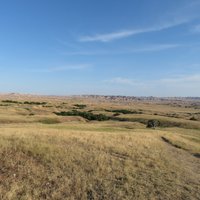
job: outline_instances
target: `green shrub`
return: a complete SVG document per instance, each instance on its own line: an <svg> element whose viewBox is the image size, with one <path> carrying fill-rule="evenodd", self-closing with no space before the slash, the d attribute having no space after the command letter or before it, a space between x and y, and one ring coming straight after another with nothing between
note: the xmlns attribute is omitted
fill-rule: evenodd
<svg viewBox="0 0 200 200"><path fill-rule="evenodd" d="M115 113L113 114L114 118L115 116L119 116L121 114L119 113Z"/></svg>
<svg viewBox="0 0 200 200"><path fill-rule="evenodd" d="M160 126L160 122L157 120L148 120L147 124L147 128L155 128L159 126Z"/></svg>
<svg viewBox="0 0 200 200"><path fill-rule="evenodd" d="M126 114L142 114L142 112L140 111L132 111L124 109L118 109L114 110L106 110L104 111L117 113Z"/></svg>
<svg viewBox="0 0 200 200"><path fill-rule="evenodd" d="M33 102L25 101L24 104L33 105L46 105L48 103L46 102Z"/></svg>
<svg viewBox="0 0 200 200"><path fill-rule="evenodd" d="M10 100L2 100L3 103L14 103L21 104L21 102Z"/></svg>
<svg viewBox="0 0 200 200"><path fill-rule="evenodd" d="M82 104L75 104L74 106L78 108L79 109L83 109L87 107L86 105Z"/></svg>
<svg viewBox="0 0 200 200"><path fill-rule="evenodd" d="M196 116L195 118L194 116L190 118L190 120L197 121Z"/></svg>
<svg viewBox="0 0 200 200"><path fill-rule="evenodd" d="M59 112L55 112L53 113L59 116L80 116L86 119L91 121L94 120L101 121L105 121L110 119L111 118L107 116L102 114L94 114L90 112L82 112L75 110L71 110L73 111L64 112L66 111Z"/></svg>
<svg viewBox="0 0 200 200"><path fill-rule="evenodd" d="M46 102L35 102L29 101L21 102L10 100L4 100L1 102L6 103L11 103L22 104L35 105L45 105L48 103Z"/></svg>

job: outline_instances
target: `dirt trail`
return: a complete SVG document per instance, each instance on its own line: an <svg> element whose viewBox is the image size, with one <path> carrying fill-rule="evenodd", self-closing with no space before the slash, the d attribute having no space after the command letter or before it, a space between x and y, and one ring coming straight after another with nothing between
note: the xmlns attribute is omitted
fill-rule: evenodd
<svg viewBox="0 0 200 200"><path fill-rule="evenodd" d="M161 137L162 140L165 145L166 149L167 152L169 156L173 161L175 163L179 165L181 169L182 169L187 173L191 173L191 176L188 177L192 178L190 177L196 177L195 180L199 180L199 185L200 183L200 159L194 155L183 149L181 147L170 143L171 142L164 137Z"/></svg>

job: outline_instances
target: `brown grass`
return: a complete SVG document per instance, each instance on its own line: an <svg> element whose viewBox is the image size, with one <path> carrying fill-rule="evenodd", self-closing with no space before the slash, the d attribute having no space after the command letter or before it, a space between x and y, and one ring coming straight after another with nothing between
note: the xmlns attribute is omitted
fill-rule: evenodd
<svg viewBox="0 0 200 200"><path fill-rule="evenodd" d="M200 154L200 130L189 129L190 122L186 120L184 114L182 119L166 118L174 121L188 124L187 129L174 127L166 128L146 129L144 124L137 122L121 122L115 121L95 122L89 122L79 117L59 117L53 114L54 111L60 111L64 108L55 108L63 103L62 101L55 101L51 99L50 104L54 107L28 106L29 109L24 109L23 105L11 105L5 108L0 106L0 199L5 200L12 200L25 199L29 200L42 199L89 199L87 200L98 199L119 200L126 199L200 199L200 159L196 155ZM93 109L102 111L105 108L121 108L132 109L132 106L127 106L107 103L97 104L85 101L76 101L71 99L66 101L66 110L70 110L74 103L82 103L87 104L86 110ZM140 115L145 119L152 117L149 105L144 105L143 109L144 115ZM167 110L167 105L163 105L163 112L168 113L171 107ZM35 116L29 116L29 112L35 112ZM152 105L152 110L156 110L156 105ZM190 111L188 107L185 113ZM131 115L132 119L137 115ZM158 115L159 119L164 117ZM160 110L161 105L158 106ZM167 142L162 139L165 138Z"/></svg>

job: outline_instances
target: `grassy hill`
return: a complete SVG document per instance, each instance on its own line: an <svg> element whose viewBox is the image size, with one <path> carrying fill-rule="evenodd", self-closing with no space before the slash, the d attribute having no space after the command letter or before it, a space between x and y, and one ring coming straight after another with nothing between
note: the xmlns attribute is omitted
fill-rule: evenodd
<svg viewBox="0 0 200 200"><path fill-rule="evenodd" d="M100 101L87 98L68 98L32 97L9 97L1 96L0 109L0 199L6 200L31 199L106 199L110 200L133 199L200 199L200 131L199 110L190 106L185 107L185 102L180 102L178 107L174 107L174 102L169 103L132 101L128 103L121 101ZM95 115L101 114L109 117L108 120L102 121L90 120L81 116L61 116L54 113L71 112L77 110L76 114L86 112ZM146 122L150 119L156 119L167 125L152 129L146 128ZM121 121L113 118L122 118L127 120ZM191 116L195 116L195 120L190 120ZM173 117L168 115L173 112ZM10 102L6 100L11 100L17 102ZM115 117L117 111L119 115Z"/></svg>

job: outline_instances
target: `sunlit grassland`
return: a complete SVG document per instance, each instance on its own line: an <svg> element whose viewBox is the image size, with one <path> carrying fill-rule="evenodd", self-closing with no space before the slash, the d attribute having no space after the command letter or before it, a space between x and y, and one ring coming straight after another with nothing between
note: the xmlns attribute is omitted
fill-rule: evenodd
<svg viewBox="0 0 200 200"><path fill-rule="evenodd" d="M171 118L166 116L154 115L148 110L152 106L152 110L156 110L156 105L133 106L110 103L96 104L89 102L84 110L95 110L106 114L105 109L124 108L122 109L136 110L143 109L144 114L126 115L120 115L120 117L135 118L139 116L144 119L174 120L177 122L185 124L186 128L174 127L159 127L155 129L147 129L145 124L138 122L109 120L101 122L95 121L89 121L78 116L56 116L53 112L74 109L75 102L70 100L63 104L62 102L52 101L48 104L54 107L48 107L28 105L11 105L4 107L0 107L0 199L7 200L30 199L111 199L196 199L200 199L200 160L198 156L200 155L200 130L198 129L199 121L195 121L187 120L187 114L190 110L183 111L183 118ZM171 107L164 104L162 112L161 105L157 105L162 113L168 113ZM194 122L197 127L190 129ZM78 103L87 103L87 101L79 101ZM173 112L178 112L175 108ZM34 116L29 114L34 112Z"/></svg>

